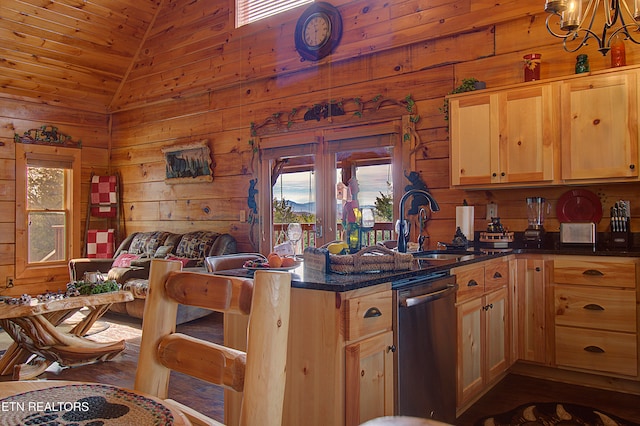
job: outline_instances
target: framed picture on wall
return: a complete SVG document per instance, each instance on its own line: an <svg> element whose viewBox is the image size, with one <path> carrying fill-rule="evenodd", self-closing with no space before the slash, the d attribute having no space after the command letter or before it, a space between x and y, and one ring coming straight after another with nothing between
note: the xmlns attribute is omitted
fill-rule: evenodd
<svg viewBox="0 0 640 426"><path fill-rule="evenodd" d="M209 182L213 181L213 167L208 140L198 142L167 147L162 149L165 158L166 170L166 175L165 182L169 184L184 183L188 183Z"/></svg>

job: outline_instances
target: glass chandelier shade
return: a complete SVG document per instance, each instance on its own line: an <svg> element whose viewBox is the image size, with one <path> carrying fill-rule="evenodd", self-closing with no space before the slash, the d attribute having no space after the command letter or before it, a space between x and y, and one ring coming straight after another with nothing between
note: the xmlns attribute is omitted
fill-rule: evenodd
<svg viewBox="0 0 640 426"><path fill-rule="evenodd" d="M605 57L610 50L612 41L618 35L636 44L640 44L640 0L546 0L545 9L549 14L546 20L546 26L549 33L556 37L563 39L563 47L568 52L575 52L592 39L598 43L598 49ZM597 29L602 22L602 30Z"/></svg>

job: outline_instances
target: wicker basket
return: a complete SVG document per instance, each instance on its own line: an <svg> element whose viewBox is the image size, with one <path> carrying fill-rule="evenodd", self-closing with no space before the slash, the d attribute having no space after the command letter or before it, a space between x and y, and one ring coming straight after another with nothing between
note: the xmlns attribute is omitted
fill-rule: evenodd
<svg viewBox="0 0 640 426"><path fill-rule="evenodd" d="M404 253L399 253L382 246L369 246L354 254L346 255L336 255L330 254L329 259L330 268L331 272L342 273L346 274L353 273L405 270L411 269L413 261L413 255Z"/></svg>

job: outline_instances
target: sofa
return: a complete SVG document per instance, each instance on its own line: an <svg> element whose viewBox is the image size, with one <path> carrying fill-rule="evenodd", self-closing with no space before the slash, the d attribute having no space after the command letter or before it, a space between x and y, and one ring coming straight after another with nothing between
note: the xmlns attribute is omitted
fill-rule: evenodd
<svg viewBox="0 0 640 426"><path fill-rule="evenodd" d="M233 236L209 231L197 231L180 234L162 231L132 233L120 245L111 259L89 258L72 259L69 264L70 281L77 281L97 273L105 279L114 280L121 285L123 290L131 291L134 296L134 301L115 304L110 307L111 311L139 318L143 317L145 300L147 293L151 259L158 258L177 260L183 262L183 269L206 271L205 259L209 257L236 253L236 241ZM211 313L209 310L181 305L178 310L178 323L188 322Z"/></svg>

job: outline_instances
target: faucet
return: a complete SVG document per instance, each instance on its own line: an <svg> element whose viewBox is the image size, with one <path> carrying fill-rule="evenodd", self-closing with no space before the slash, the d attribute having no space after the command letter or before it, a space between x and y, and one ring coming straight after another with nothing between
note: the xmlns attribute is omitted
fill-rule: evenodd
<svg viewBox="0 0 640 426"><path fill-rule="evenodd" d="M398 252L405 253L407 248L407 242L405 238L405 203L409 196L422 195L427 198L431 211L439 211L440 209L439 205L429 192L419 189L411 189L403 194L400 200L399 207L398 241L397 248Z"/></svg>

